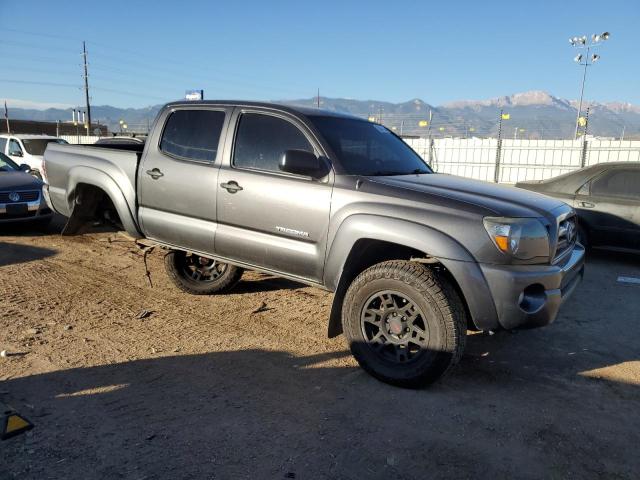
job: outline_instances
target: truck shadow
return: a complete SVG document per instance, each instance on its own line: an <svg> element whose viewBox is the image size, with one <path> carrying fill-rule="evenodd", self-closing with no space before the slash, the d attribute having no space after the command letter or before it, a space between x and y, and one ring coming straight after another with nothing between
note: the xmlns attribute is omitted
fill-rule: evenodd
<svg viewBox="0 0 640 480"><path fill-rule="evenodd" d="M6 465L28 467L29 474L19 478L41 478L45 473L56 478L175 478L212 478L295 478L288 473L305 478L361 478L362 469L373 468L367 478L424 478L414 472L433 467L433 478L468 477L471 472L482 472L481 476L514 477L525 467L533 479L543 477L552 464L559 478L578 473L585 479L596 468L606 476L617 468L640 468L637 457L621 455L623 445L638 438L639 386L580 378L577 373L603 364L604 355L562 363L554 368L550 362L562 358L543 351L511 346L523 338L512 338L509 344L492 339L481 346L498 352L499 359L491 366L466 358L453 375L428 389L419 391L403 390L376 381L352 364L344 365L346 350L307 356L294 356L286 352L255 349L157 358L58 371L3 381L4 400L18 408L37 425L31 436L6 449ZM38 459L24 455L25 449L38 450ZM616 462L604 468L601 464L609 459Z"/></svg>
<svg viewBox="0 0 640 480"><path fill-rule="evenodd" d="M0 267L15 264L24 263L49 257L56 254L58 252L52 249L32 246L28 245L12 243L0 242Z"/></svg>

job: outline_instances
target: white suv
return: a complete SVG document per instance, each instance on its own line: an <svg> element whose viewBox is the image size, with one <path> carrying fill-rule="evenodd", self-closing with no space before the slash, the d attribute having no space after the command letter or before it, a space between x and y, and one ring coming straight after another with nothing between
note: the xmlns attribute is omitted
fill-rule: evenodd
<svg viewBox="0 0 640 480"><path fill-rule="evenodd" d="M35 174L42 176L42 169L43 155L48 143L54 142L61 144L68 144L65 140L53 136L43 135L19 134L0 134L0 152L5 153L18 165L24 164L28 165Z"/></svg>

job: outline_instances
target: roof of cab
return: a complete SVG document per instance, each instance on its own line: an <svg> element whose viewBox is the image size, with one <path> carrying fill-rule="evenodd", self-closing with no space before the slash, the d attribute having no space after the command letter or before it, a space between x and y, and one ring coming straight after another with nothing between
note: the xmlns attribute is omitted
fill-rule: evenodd
<svg viewBox="0 0 640 480"><path fill-rule="evenodd" d="M255 107L280 110L285 112L307 116L326 116L349 119L364 120L351 114L315 108L272 102L241 101L235 100L205 100L195 101L181 100L167 103L164 108L169 108L174 106L197 105L225 106L240 107Z"/></svg>

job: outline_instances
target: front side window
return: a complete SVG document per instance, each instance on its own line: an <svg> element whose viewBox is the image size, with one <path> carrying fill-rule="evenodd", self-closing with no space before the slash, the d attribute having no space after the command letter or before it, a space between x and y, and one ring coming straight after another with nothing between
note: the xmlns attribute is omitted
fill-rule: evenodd
<svg viewBox="0 0 640 480"><path fill-rule="evenodd" d="M640 200L640 170L632 169L623 169L608 172L594 180L592 185L591 192L594 195L619 197Z"/></svg>
<svg viewBox="0 0 640 480"><path fill-rule="evenodd" d="M285 151L294 149L314 152L313 148L301 130L288 121L271 115L248 113L241 116L236 137L233 159L233 163L236 167L279 172L279 163Z"/></svg>
<svg viewBox="0 0 640 480"><path fill-rule="evenodd" d="M160 150L168 154L182 159L211 162L215 161L225 116L225 112L210 110L178 110L170 114L165 126L160 143Z"/></svg>
<svg viewBox="0 0 640 480"><path fill-rule="evenodd" d="M11 139L9 143L9 155L22 155L22 149L19 144L17 140Z"/></svg>
<svg viewBox="0 0 640 480"><path fill-rule="evenodd" d="M7 140L6 138L0 138L0 153L5 153L5 151Z"/></svg>
<svg viewBox="0 0 640 480"><path fill-rule="evenodd" d="M420 157L403 141L381 125L358 119L340 118L325 116L310 116L311 121L321 133L339 159L347 174L368 176L401 175L427 173L433 172Z"/></svg>
<svg viewBox="0 0 640 480"><path fill-rule="evenodd" d="M47 139L23 139L22 141L25 149L29 154L33 155L40 156L44 155L46 148L49 143L65 144L69 143L62 139L58 139L51 138Z"/></svg>
<svg viewBox="0 0 640 480"><path fill-rule="evenodd" d="M19 169L18 165L15 163L7 156L3 153L0 152L0 172L9 172L18 171Z"/></svg>

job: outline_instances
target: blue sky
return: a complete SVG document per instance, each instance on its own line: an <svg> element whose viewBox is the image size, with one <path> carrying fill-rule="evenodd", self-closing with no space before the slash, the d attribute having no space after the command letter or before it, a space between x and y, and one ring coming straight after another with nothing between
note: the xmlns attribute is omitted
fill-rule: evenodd
<svg viewBox="0 0 640 480"><path fill-rule="evenodd" d="M183 97L185 89L204 88L206 98L281 99L312 97L319 87L323 96L399 101L420 98L434 105L460 99L480 99L530 90L545 90L559 97L577 98L581 72L572 59L576 53L568 43L569 36L611 31L611 39L600 48L601 61L590 69L585 98L597 101L620 101L640 104L640 63L638 59L640 12L639 1L444 1L275 1L142 1L116 2L0 0L0 53L4 66L0 74L0 97L44 103L75 105L84 103L81 89L81 41L88 41L92 104L139 107Z"/></svg>

